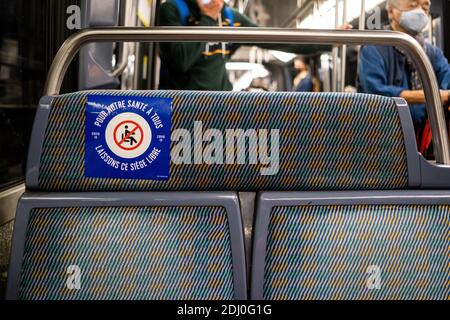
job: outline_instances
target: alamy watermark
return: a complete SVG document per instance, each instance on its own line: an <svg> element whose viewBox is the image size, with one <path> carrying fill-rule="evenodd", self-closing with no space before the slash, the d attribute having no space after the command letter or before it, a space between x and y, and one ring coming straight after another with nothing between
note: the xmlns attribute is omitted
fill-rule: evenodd
<svg viewBox="0 0 450 320"><path fill-rule="evenodd" d="M260 174L264 176L270 176L275 175L279 172L280 148L280 129L249 129L245 130L241 129L226 129L224 132L217 129L211 129L203 130L203 123L200 121L194 121L193 132L185 129L177 129L172 132L171 136L171 140L174 144L171 151L171 160L174 164L181 165L187 165L192 164L199 165L203 164L214 165L243 165L247 164L252 165L261 165L266 167L260 168Z"/></svg>
<svg viewBox="0 0 450 320"><path fill-rule="evenodd" d="M369 290L380 290L381 288L381 269L379 266L375 265L370 265L367 269L365 273L369 275L366 281L366 285Z"/></svg>
<svg viewBox="0 0 450 320"><path fill-rule="evenodd" d="M81 9L79 6L75 5L71 5L67 7L66 12L68 16L66 21L66 25L67 29L72 30L80 30L81 28Z"/></svg>
<svg viewBox="0 0 450 320"><path fill-rule="evenodd" d="M71 265L67 268L66 272L68 276L66 283L66 285L67 289L72 290L80 290L81 288L81 270L79 266L75 265Z"/></svg>
<svg viewBox="0 0 450 320"><path fill-rule="evenodd" d="M382 29L381 18L381 10L378 6L371 10L370 10L367 16L366 22L366 26L368 30L378 30Z"/></svg>

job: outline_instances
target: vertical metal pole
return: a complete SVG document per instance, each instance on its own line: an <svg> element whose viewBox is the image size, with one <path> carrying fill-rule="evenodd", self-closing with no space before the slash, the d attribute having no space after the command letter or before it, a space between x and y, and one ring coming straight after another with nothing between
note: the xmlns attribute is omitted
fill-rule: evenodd
<svg viewBox="0 0 450 320"><path fill-rule="evenodd" d="M127 64L124 70L125 71L122 75L121 82L121 90L128 90L134 88L134 82L132 83L130 82L135 80L133 80L133 76L137 70L134 64L133 68L129 63L129 56L136 56L136 42L125 43L127 50L126 54L127 54L126 64ZM137 22L137 14L136 16L137 8L137 1L124 0L126 8L125 13L124 25L127 27L136 26Z"/></svg>
<svg viewBox="0 0 450 320"><path fill-rule="evenodd" d="M152 89L157 89L159 81L159 71L157 67L157 62L158 58L157 55L159 43L149 43L149 60L148 62L149 66L148 73L150 77L147 82L147 88L151 90ZM151 12L150 27L156 26L156 13L158 2L157 0L151 0Z"/></svg>
<svg viewBox="0 0 450 320"><path fill-rule="evenodd" d="M332 87L332 91L337 93L338 89L338 84L339 70L338 66L339 52L339 47L335 46L333 48L332 54L333 58L333 66ZM336 29L339 25L339 1L341 0L336 0L335 3L335 27Z"/></svg>
<svg viewBox="0 0 450 320"><path fill-rule="evenodd" d="M361 9L359 23L359 30L365 30L366 22L365 2L365 0L361 0Z"/></svg>
<svg viewBox="0 0 450 320"><path fill-rule="evenodd" d="M361 0L361 8L359 22L359 30L363 31L366 27L366 9L365 0ZM361 47L359 44L357 47L358 55L359 58L359 54ZM358 60L359 62L359 59Z"/></svg>
<svg viewBox="0 0 450 320"><path fill-rule="evenodd" d="M139 88L139 79L138 77L140 72L141 64L140 66L139 56L140 52L141 44L140 42L135 42L134 45L134 65L133 72L131 75L131 85L132 83L131 89L135 90ZM133 25L140 27L140 22L137 16L138 5L138 1L132 1L133 23Z"/></svg>
<svg viewBox="0 0 450 320"><path fill-rule="evenodd" d="M359 22L359 30L363 31L366 27L366 9L365 0L361 0L361 8ZM359 67L360 67L359 63L360 59L360 55L361 45L358 45L357 48L357 53L358 57L357 62L358 60L357 67L357 82L359 82L359 77L360 71ZM357 90L359 89L358 87L358 83L356 83Z"/></svg>
<svg viewBox="0 0 450 320"><path fill-rule="evenodd" d="M342 48L341 66L340 89L341 93L345 91L345 89L346 71L347 45L343 45ZM343 23L347 23L347 0L342 0L343 2Z"/></svg>
<svg viewBox="0 0 450 320"><path fill-rule="evenodd" d="M429 18L429 20L427 28L428 30L428 37L429 41L433 43L435 46L436 44L433 38L433 19L430 13Z"/></svg>
<svg viewBox="0 0 450 320"><path fill-rule="evenodd" d="M245 5L244 1L246 0L238 0L238 11L243 14L245 10Z"/></svg>

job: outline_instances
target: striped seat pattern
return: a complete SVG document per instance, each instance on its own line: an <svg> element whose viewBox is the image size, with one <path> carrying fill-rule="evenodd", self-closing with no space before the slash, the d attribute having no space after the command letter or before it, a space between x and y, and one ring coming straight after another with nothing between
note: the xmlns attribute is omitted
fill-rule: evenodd
<svg viewBox="0 0 450 320"><path fill-rule="evenodd" d="M400 121L395 103L391 98L358 94L272 93L222 92L128 91L87 91L58 96L53 100L41 155L39 175L39 189L49 191L109 191L188 190L235 191L346 190L401 189L408 185L406 155ZM215 164L170 164L170 179L166 181L88 178L84 176L85 110L86 98L90 94L162 97L173 98L172 130L185 129L193 131L194 121L202 121L203 130L217 129L223 132L227 129L279 130L280 140L279 171L274 175L261 175L260 168L268 168L266 164Z"/></svg>
<svg viewBox="0 0 450 320"><path fill-rule="evenodd" d="M450 255L449 244L450 206L385 206L322 206L274 207L271 213L266 254L264 284L264 298L270 299L450 299Z"/></svg>
<svg viewBox="0 0 450 320"><path fill-rule="evenodd" d="M218 207L86 207L84 208L43 208L33 209L28 224L20 288L20 299L67 299L71 300L86 299L153 299L234 299L234 290L230 236L225 208ZM79 287L73 284L77 275ZM73 273L71 268L78 268L78 274Z"/></svg>

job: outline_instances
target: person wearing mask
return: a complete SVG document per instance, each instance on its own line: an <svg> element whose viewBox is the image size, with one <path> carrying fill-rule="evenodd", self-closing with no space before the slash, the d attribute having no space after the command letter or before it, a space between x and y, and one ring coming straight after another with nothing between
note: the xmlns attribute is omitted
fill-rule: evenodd
<svg viewBox="0 0 450 320"><path fill-rule="evenodd" d="M361 48L359 66L359 91L369 93L393 97L402 97L408 102L415 129L417 134L419 149L423 154L431 144L431 132L427 118L424 93L419 73L411 59L402 49L394 46L382 46L368 45ZM450 99L450 66L442 51L424 39L423 32L429 22L429 13L431 2L427 0L388 0L386 6L390 23L385 29L406 33L415 38L424 49L431 62L441 89L441 98L444 106L448 106Z"/></svg>
<svg viewBox="0 0 450 320"><path fill-rule="evenodd" d="M294 67L297 72L297 74L293 82L293 91L298 92L312 92L313 90L313 80L308 66L303 58L299 57L298 57L294 59Z"/></svg>
<svg viewBox="0 0 450 320"><path fill-rule="evenodd" d="M197 43L173 42L160 44L161 69L160 84L160 89L230 91L233 87L228 77L225 64L241 44L225 43ZM231 8L222 0L169 0L161 5L158 17L160 26L238 27L260 27L246 16ZM330 51L332 46L322 45L292 45L258 44L263 48L291 52L301 54L309 54L322 51ZM351 25L345 24L339 29L350 29Z"/></svg>

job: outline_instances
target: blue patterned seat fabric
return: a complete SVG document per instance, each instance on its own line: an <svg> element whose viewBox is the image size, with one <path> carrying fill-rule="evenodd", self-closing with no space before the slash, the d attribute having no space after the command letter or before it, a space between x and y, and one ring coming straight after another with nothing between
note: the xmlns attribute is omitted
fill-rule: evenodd
<svg viewBox="0 0 450 320"><path fill-rule="evenodd" d="M372 206L363 205L359 206L318 206L274 207L271 212L267 242L264 283L264 299L308 300L323 299L387 299L391 300L404 299L450 299L450 253L448 243L450 212L450 206Z"/></svg>
<svg viewBox="0 0 450 320"><path fill-rule="evenodd" d="M39 189L49 191L114 191L187 190L238 191L345 190L400 189L408 186L406 154L399 116L394 100L385 97L357 94L323 93L265 93L145 91L86 91L57 96L52 103L48 125L46 130L39 171ZM261 175L260 170L268 165L256 164L211 164L191 165L170 163L170 180L164 181L88 178L84 176L84 160L85 104L89 93L93 94L168 97L173 99L172 130L181 129L193 130L194 121L202 121L203 130L217 129L223 132L227 129L279 130L280 147L279 172L274 175Z"/></svg>
<svg viewBox="0 0 450 320"><path fill-rule="evenodd" d="M48 208L32 209L27 231L20 287L20 299L71 300L100 299L104 300L143 299L234 299L233 269L230 238L226 210L221 207L92 207L81 208ZM79 288L68 286L70 266L79 268Z"/></svg>

